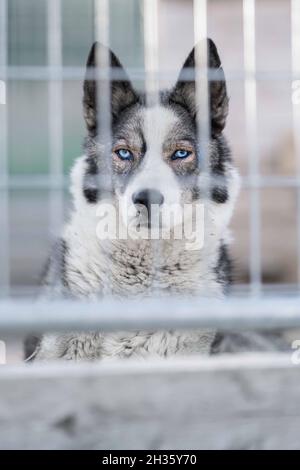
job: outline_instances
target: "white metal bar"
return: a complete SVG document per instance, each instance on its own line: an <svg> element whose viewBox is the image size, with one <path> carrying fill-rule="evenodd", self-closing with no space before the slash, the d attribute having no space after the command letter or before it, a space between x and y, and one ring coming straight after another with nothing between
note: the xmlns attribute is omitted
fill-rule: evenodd
<svg viewBox="0 0 300 470"><path fill-rule="evenodd" d="M31 365L26 364L18 365L8 365L0 370L0 380L31 379L52 378L66 378L66 380L79 377L82 378L90 376L99 377L103 376L108 378L114 376L125 377L129 375L138 376L142 374L145 376L152 376L160 372L163 377L166 373L171 375L180 373L211 372L220 372L261 370L266 370L270 371L278 369L280 370L295 369L295 365L290 359L290 355L283 352L267 352L263 355L255 352L241 354L202 356L200 361L198 356L174 357L171 361L153 357L144 362L137 359L123 360L125 359L117 359L113 361L82 362L66 361L56 361L47 363L47 368L43 362L37 362Z"/></svg>
<svg viewBox="0 0 300 470"><path fill-rule="evenodd" d="M200 156L201 174L201 188L205 195L205 198L209 196L211 181L209 155L209 146L211 130L209 96L209 84L208 75L209 71L207 33L207 0L194 0L193 4L194 24L194 37L196 46L195 51L195 82L196 118L197 131L199 138L199 147L198 151Z"/></svg>
<svg viewBox="0 0 300 470"><path fill-rule="evenodd" d="M292 57L292 76L300 75L300 4L299 0L291 0L291 35ZM295 155L297 166L297 174L298 184L300 181L300 98L299 100L300 92L300 81L298 80L293 82L292 87L292 92L296 96L292 96L293 114L293 135ZM297 243L298 265L298 281L300 285L300 184L299 184L297 194Z"/></svg>
<svg viewBox="0 0 300 470"><path fill-rule="evenodd" d="M87 78L95 78L94 71L86 72L85 67L65 66L61 67L39 66L8 66L5 71L8 80L21 81L45 81L61 79L68 81L72 80L77 81L82 81L86 73ZM281 70L276 70L271 72L262 70L256 70L254 77L258 81L273 81L300 80L300 73L293 73L289 71ZM226 78L231 81L243 81L248 78L248 74L242 70L230 70L226 69ZM144 81L146 76L145 70L140 68L126 67L126 69L132 79L136 81ZM178 70L159 70L152 74L158 79L170 81L174 79L174 73ZM187 69L182 72L182 78L187 81L194 81L195 78L194 69ZM223 78L221 73L217 70L208 70L208 80L216 80L219 78ZM116 80L124 77L124 74L118 70L111 70L111 78ZM103 79L106 72L98 71L97 75ZM0 65L0 80L5 72ZM253 74L250 75L253 79Z"/></svg>
<svg viewBox="0 0 300 470"><path fill-rule="evenodd" d="M299 285L290 283L282 283L270 284L264 283L262 289L263 297L270 297L274 296L282 298L291 296L295 298L295 297L300 295ZM36 285L31 285L27 286L11 286L10 292L11 296L14 300L28 300L35 301L40 294L40 286ZM244 298L250 294L250 287L248 283L237 283L232 286L230 298ZM42 239L42 234L38 237Z"/></svg>
<svg viewBox="0 0 300 470"><path fill-rule="evenodd" d="M244 40L244 66L247 77L245 81L245 103L247 142L249 173L249 177L253 184L250 194L250 281L253 294L259 294L261 289L261 283L262 279L261 272L261 235L260 206L261 202L260 197L260 193L255 184L259 176L259 153L257 135L257 104L256 81L255 75L256 67L255 14L255 0L243 0L243 18Z"/></svg>
<svg viewBox="0 0 300 470"><path fill-rule="evenodd" d="M210 120L209 97L208 66L207 28L207 0L194 0L193 4L194 22L194 33L195 43L197 46L195 49L195 75L196 97L196 108L198 111L196 115L196 119L200 144L200 149L199 149L201 161L203 162L203 170L207 173L209 169L208 152L208 146L210 138Z"/></svg>
<svg viewBox="0 0 300 470"><path fill-rule="evenodd" d="M48 64L50 68L50 72L48 86L48 114L49 136L49 174L52 187L50 194L49 204L50 228L51 235L57 236L63 223L63 207L64 203L63 192L56 184L63 182L63 86L61 77L52 77L51 72L53 67L62 67L62 40L61 17L61 0L48 0L47 6L48 32Z"/></svg>
<svg viewBox="0 0 300 470"><path fill-rule="evenodd" d="M99 153L98 158L103 158L105 163L105 168L102 164L101 172L98 175L96 183L103 193L105 190L110 198L112 190L112 160L111 156L112 150L112 143L111 126L112 122L111 111L111 62L109 45L110 43L110 11L109 0L94 0L94 15L95 13L94 27L95 41L100 45L96 49L96 61L95 59L96 69L91 72L95 73L96 89L97 123L97 135L96 140L99 146ZM109 279L112 274L108 273ZM110 280L109 285L112 284Z"/></svg>
<svg viewBox="0 0 300 470"><path fill-rule="evenodd" d="M110 52L108 47L110 42L110 21L109 0L95 0L94 6L95 14L94 31L95 29L95 39L101 46L96 49L96 68L95 72L97 84L97 132L98 140L103 147L99 151L104 152L106 161L106 169L99 176L98 184L103 190L105 185L105 189L110 193L112 186L112 171L111 148L111 91L110 56ZM105 181L101 180L102 176L106 176Z"/></svg>
<svg viewBox="0 0 300 470"><path fill-rule="evenodd" d="M159 41L159 28L158 24L159 6L159 0L143 0L144 37L144 56L145 78L145 85L146 103L148 108L154 108L159 106L160 97L159 94L160 83L159 78L159 51L158 47ZM154 278L156 279L159 273L162 256L162 252L161 239L159 238L156 240L152 240L151 246L152 250L153 267L155 272ZM150 114L147 114L146 117L149 121L146 125L159 135L159 128L160 124L158 120ZM155 154L160 155L162 151L160 139L156 141L151 142L151 146L152 150Z"/></svg>
<svg viewBox="0 0 300 470"><path fill-rule="evenodd" d="M49 80L50 73L53 80L60 78L67 81L74 80L78 80L82 81L86 73L85 67L66 66L60 67L38 66L9 66L6 70L7 78L11 80L24 81L40 81ZM278 71L271 72L260 70L256 70L255 77L257 81L275 81L296 80L300 80L300 74L278 70ZM240 70L226 70L226 78L231 81L244 81L247 77L247 72ZM126 68L132 80L141 81L145 80L146 74L144 69L131 67ZM174 74L175 70L166 70L153 73L157 79L168 80L174 79ZM194 81L194 70L185 69L182 73L182 78L187 81ZM220 77L223 78L221 73L217 70L210 70L208 73L208 80L216 80ZM116 80L124 77L123 73L117 70L111 70L111 77ZM94 78L94 72L87 72L87 78ZM0 79L5 71L0 66ZM97 75L103 78L104 73L100 71Z"/></svg>
<svg viewBox="0 0 300 470"><path fill-rule="evenodd" d="M144 6L144 48L145 70L145 81L146 99L148 106L156 106L159 102L159 75L158 42L158 0L144 0L143 4Z"/></svg>
<svg viewBox="0 0 300 470"><path fill-rule="evenodd" d="M232 298L222 301L213 299L195 298L166 298L144 299L142 304L136 300L121 301L113 300L104 300L97 302L58 300L33 302L29 300L0 300L0 333L20 333L24 334L31 331L43 332L50 331L62 332L73 331L100 331L154 329L179 329L212 328L235 331L246 329L250 330L254 329L265 330L300 327L300 318L299 313L300 297L284 296L267 298L255 297Z"/></svg>
<svg viewBox="0 0 300 470"><path fill-rule="evenodd" d="M207 206L206 201L210 199L210 194L212 181L210 167L210 153L209 146L211 134L211 127L210 104L209 90L210 90L208 77L209 71L209 57L207 23L207 0L193 0L194 29L195 55L195 95L196 117L196 124L198 139L198 150L200 166L200 174L198 183L204 198L204 220L207 220ZM206 237L207 231L205 230L204 244L207 243Z"/></svg>
<svg viewBox="0 0 300 470"><path fill-rule="evenodd" d="M1 193L0 200L0 273L0 295L8 295L10 287L10 255L9 232L9 203L8 184L9 180L8 157L8 137L7 104L7 91L6 72L7 64L8 42L8 21L7 0L0 0L0 66L3 70L1 87L0 106L0 183L4 185L4 189Z"/></svg>
<svg viewBox="0 0 300 470"><path fill-rule="evenodd" d="M42 175L37 175L30 174L26 175L12 175L7 182L0 181L0 190L13 189L47 189L63 188L67 189L69 185L69 179L66 175L61 182L57 181L49 181L49 178ZM247 189L256 188L265 189L263 188L274 189L283 189L300 188L300 183L298 177L280 176L260 176L255 180L250 179L247 175L246 177L241 177L241 187ZM211 176L211 181L220 181L218 177Z"/></svg>

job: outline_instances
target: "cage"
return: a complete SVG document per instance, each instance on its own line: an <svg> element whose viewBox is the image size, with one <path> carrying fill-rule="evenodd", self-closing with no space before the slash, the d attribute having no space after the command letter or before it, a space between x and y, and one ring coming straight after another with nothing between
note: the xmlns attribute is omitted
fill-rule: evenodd
<svg viewBox="0 0 300 470"><path fill-rule="evenodd" d="M299 415L296 396L300 386L298 379L300 247L300 3L295 0L136 0L0 0L0 294L0 364L5 362L0 371L0 448L24 448L124 448L253 449L298 448ZM229 296L225 300L198 298L167 299L152 298L142 302L105 298L98 302L38 298L41 273L52 244L59 235L70 208L69 173L75 158L81 154L85 132L82 114L82 88L88 51L95 40L110 46L121 59L136 88L145 91L148 98L154 99L158 89L172 85L189 50L203 37L212 37L220 50L230 98L230 109L226 131L241 178L241 188L231 226L234 237L231 248L235 262L234 279ZM60 363L24 365L22 343L25 335L32 332L154 329L216 328L227 331L284 330L288 346L285 352L278 352L276 346L267 352L173 359L161 361L68 364ZM97 77L102 88L99 120L105 132L110 133L108 96L110 83L108 56L99 58L103 73ZM199 74L196 81L204 110L208 83L214 79L203 60L204 53L198 56ZM209 112L208 107L199 118L198 126L204 138Z"/></svg>

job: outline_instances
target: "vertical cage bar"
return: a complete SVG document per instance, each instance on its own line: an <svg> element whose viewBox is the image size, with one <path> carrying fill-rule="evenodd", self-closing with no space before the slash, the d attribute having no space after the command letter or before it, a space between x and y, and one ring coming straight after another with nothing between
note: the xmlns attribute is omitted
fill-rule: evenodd
<svg viewBox="0 0 300 470"><path fill-rule="evenodd" d="M50 220L50 229L51 235L57 236L63 223L64 198L63 197L63 84L61 75L62 67L62 46L61 9L61 0L48 0L47 5L48 33L48 61L49 71L48 94L48 115L49 137L49 164L50 190L49 210ZM55 76L55 71L59 72L59 77Z"/></svg>
<svg viewBox="0 0 300 470"><path fill-rule="evenodd" d="M298 284L300 284L300 4L299 0L291 0L291 34L292 56L292 74L293 78L292 89L293 123L293 136L295 156L297 165L297 177L298 181L297 196L297 244L298 266Z"/></svg>
<svg viewBox="0 0 300 470"><path fill-rule="evenodd" d="M144 52L145 74L145 79L146 101L149 106L154 106L159 104L159 78L158 73L159 69L158 50L158 0L144 0Z"/></svg>
<svg viewBox="0 0 300 470"><path fill-rule="evenodd" d="M207 230L205 226L205 221L208 220L208 202L210 198L211 184L210 158L209 151L209 147L211 132L211 125L210 108L209 91L210 87L209 78L209 69L208 44L207 9L208 7L207 0L194 0L193 4L194 18L194 29L195 55L195 95L196 117L196 126L198 138L198 154L200 169L200 175L198 181L199 188L201 188L202 200L204 211L204 243L208 243L207 234Z"/></svg>
<svg viewBox="0 0 300 470"><path fill-rule="evenodd" d="M6 91L7 85L7 67L8 45L8 9L7 0L0 0L0 68L2 71L0 78L0 167L0 178L2 189L0 196L0 284L0 295L9 295L10 287L10 261L9 226L9 203L8 184L9 180L8 157L8 128Z"/></svg>
<svg viewBox="0 0 300 470"><path fill-rule="evenodd" d="M199 149L200 159L202 166L202 172L205 176L204 182L206 187L206 192L208 189L209 181L209 167L208 148L210 137L210 120L209 97L208 57L207 36L207 0L194 0L193 8L194 12L194 37L196 46L195 51L195 75L196 97L196 108L201 112L197 112L196 117L197 128L199 137Z"/></svg>
<svg viewBox="0 0 300 470"><path fill-rule="evenodd" d="M94 26L95 34L95 41L106 47L101 47L96 49L96 68L97 94L97 132L98 140L101 144L102 150L104 152L106 161L106 168L107 178L102 172L99 176L99 185L103 191L105 185L106 192L110 193L112 188L112 171L111 148L111 94L110 71L110 52L108 47L110 42L110 21L109 0L95 0L94 4L95 18Z"/></svg>
<svg viewBox="0 0 300 470"><path fill-rule="evenodd" d="M95 41L101 46L96 48L96 55L95 59L96 69L94 70L96 83L97 129L97 143L99 152L103 158L105 163L105 168L99 166L99 173L95 183L101 191L106 193L110 199L112 191L112 160L111 156L112 150L112 142L111 125L112 121L111 112L111 65L109 43L110 45L110 19L109 0L94 0L94 29ZM108 269L107 275L109 279L109 285L112 286L111 277L111 273Z"/></svg>
<svg viewBox="0 0 300 470"><path fill-rule="evenodd" d="M259 176L259 153L257 135L257 98L256 75L256 60L255 19L255 0L243 0L243 20L244 42L244 66L246 78L245 79L245 110L247 141L249 177L251 184L252 182L250 193L250 280L252 293L256 295L260 293L261 289L261 235L260 206L261 202L259 189L256 183Z"/></svg>
<svg viewBox="0 0 300 470"><path fill-rule="evenodd" d="M145 86L146 102L148 109L158 107L160 102L159 91L160 84L159 77L159 56L158 52L159 32L158 22L159 0L143 0L143 7L144 29L144 56L145 78ZM152 254L155 282L157 277L159 277L160 266L162 257L161 234L157 233L157 239L152 240ZM158 132L159 123L156 119L156 114L146 114L147 121L146 126L156 132ZM161 143L157 138L157 146L155 140L151 144L152 151L158 155L160 155L162 151L160 147ZM153 227L151 230L151 237L153 233Z"/></svg>

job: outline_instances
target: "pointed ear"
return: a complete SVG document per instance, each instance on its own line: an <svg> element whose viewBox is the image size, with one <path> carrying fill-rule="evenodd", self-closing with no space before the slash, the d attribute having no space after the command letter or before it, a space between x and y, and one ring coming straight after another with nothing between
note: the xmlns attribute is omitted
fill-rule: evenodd
<svg viewBox="0 0 300 470"><path fill-rule="evenodd" d="M216 70L218 74L217 80L209 81L209 88L210 110L211 116L211 129L212 135L217 135L224 129L228 112L228 99L224 72L221 66L221 63L216 46L212 40L208 38L207 42L208 60L208 68L213 71ZM195 119L197 111L202 112L196 108L195 85L195 55L195 47L189 55L184 64L179 76L177 83L171 93L171 100L187 108L193 117ZM188 81L184 78L185 69L189 69L192 70L192 80ZM200 43L196 47L200 47Z"/></svg>
<svg viewBox="0 0 300 470"><path fill-rule="evenodd" d="M119 60L111 50L108 50L109 56L110 66L112 70L111 85L111 106L112 120L116 119L122 110L138 101L138 96L135 92L127 75ZM98 43L94 43L89 54L87 62L87 72L84 84L84 94L83 99L84 115L87 127L90 134L95 135L97 131L97 83L95 79L95 74L97 58L101 54L99 48L104 48L106 47ZM116 71L117 77L112 76Z"/></svg>

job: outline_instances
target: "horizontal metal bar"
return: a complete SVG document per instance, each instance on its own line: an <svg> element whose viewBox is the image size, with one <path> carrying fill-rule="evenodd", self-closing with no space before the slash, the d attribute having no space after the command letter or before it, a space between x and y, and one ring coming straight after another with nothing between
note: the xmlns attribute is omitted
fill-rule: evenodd
<svg viewBox="0 0 300 470"><path fill-rule="evenodd" d="M265 330L300 327L300 317L299 312L300 296L292 297L278 297L274 296L270 298L232 298L221 301L212 299L194 298L164 298L120 301L108 299L96 302L63 300L33 302L26 300L0 300L0 328L1 334L10 333L19 333L55 331L59 332L76 331L102 331L148 329L175 329L214 328L225 330L260 329Z"/></svg>
<svg viewBox="0 0 300 470"><path fill-rule="evenodd" d="M69 379L79 377L83 378L92 376L96 378L102 376L106 377L117 376L125 377L128 375L138 375L151 376L158 373L165 374L191 373L213 371L245 371L253 369L261 370L286 369L290 369L295 368L289 353L275 352L265 352L264 354L258 353L248 353L229 355L223 355L203 356L200 361L198 356L177 357L173 357L172 360L161 360L161 358L155 358L149 357L148 361L142 361L134 359L129 360L117 359L113 361L82 362L66 361L59 361L47 362L47 368L43 362L36 362L32 364L26 364L10 365L0 368L0 380L30 379L53 378L65 378Z"/></svg>
<svg viewBox="0 0 300 470"><path fill-rule="evenodd" d="M38 66L9 66L5 71L0 67L0 79L5 76L7 80L49 81L50 80L64 80L68 81L75 80L83 80L84 77L91 79L102 78L107 74L107 70L96 70L92 69L88 70L84 67L74 67L66 66L60 67ZM257 71L254 73L249 73L242 70L226 70L226 79L230 81L244 81L249 78L254 78L258 81L281 81L286 80L291 81L300 79L300 74L284 70L264 71ZM126 70L132 80L141 81L145 80L146 73L144 69L138 68L126 67ZM174 80L178 73L178 69L174 70L155 71L154 73L159 79ZM186 67L182 73L182 79L189 81L194 81L195 77L195 69ZM112 80L117 80L124 79L124 72L112 67L109 72ZM221 72L215 69L207 70L208 80L218 80L223 78Z"/></svg>
<svg viewBox="0 0 300 470"><path fill-rule="evenodd" d="M61 181L52 181L50 177L46 175L35 175L30 174L26 175L11 175L6 183L0 182L0 190L6 190L7 188L11 190L38 190L59 189L63 188L68 189L69 185L69 177L65 176ZM242 187L246 189L254 187L262 189L270 189L275 188L288 189L299 188L300 182L297 177L287 176L261 176L261 175L256 178L250 178L247 176L241 177L241 181ZM222 180L222 178L216 178L217 181Z"/></svg>
<svg viewBox="0 0 300 470"><path fill-rule="evenodd" d="M293 297L300 296L300 291L298 283L277 283L275 284L263 283L261 295L263 297L272 296L281 297ZM37 285L13 285L11 288L9 297L5 295L0 291L0 300L28 300L37 299L41 292L41 286ZM243 298L250 295L250 285L245 283L235 283L230 290L232 297ZM40 234L41 239L44 239L44 235ZM35 237L39 237L38 233Z"/></svg>

